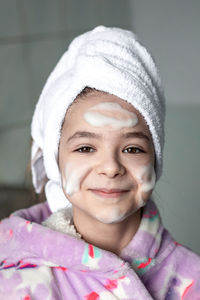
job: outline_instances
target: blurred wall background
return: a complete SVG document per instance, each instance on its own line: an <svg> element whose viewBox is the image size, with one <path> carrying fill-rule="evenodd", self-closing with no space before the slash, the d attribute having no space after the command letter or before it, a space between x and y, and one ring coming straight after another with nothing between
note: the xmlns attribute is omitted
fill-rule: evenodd
<svg viewBox="0 0 200 300"><path fill-rule="evenodd" d="M199 78L200 62L199 56L200 50L200 2L196 0L187 1L183 0L167 1L149 0L57 0L0 0L0 217L4 217L17 208L28 206L33 203L30 187L29 165L30 149L30 123L32 114L39 95L47 77L64 51L74 37L98 25L117 26L134 31L153 54L158 64L164 87L167 100L166 141L164 156L164 173L158 184L154 193L154 197L160 209L165 226L169 229L178 242L183 243L200 254L200 241L198 233L200 225L200 198L199 194L200 178L200 84Z"/></svg>

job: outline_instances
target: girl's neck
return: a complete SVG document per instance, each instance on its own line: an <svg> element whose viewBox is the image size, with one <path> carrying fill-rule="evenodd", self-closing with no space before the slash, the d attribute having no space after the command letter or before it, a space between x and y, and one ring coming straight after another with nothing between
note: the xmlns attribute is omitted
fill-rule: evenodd
<svg viewBox="0 0 200 300"><path fill-rule="evenodd" d="M73 212L74 224L77 230L85 241L98 247L102 249L107 250L119 255L122 249L127 246L134 236L140 224L141 218L141 208L138 211L119 223L113 224L106 224L102 223L96 219L93 218L87 214L76 207L73 207Z"/></svg>

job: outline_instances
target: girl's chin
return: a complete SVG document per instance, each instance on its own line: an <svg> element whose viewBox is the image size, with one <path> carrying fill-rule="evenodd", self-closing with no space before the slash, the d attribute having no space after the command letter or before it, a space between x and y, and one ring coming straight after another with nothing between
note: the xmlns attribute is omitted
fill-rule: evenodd
<svg viewBox="0 0 200 300"><path fill-rule="evenodd" d="M102 217L104 218L100 217L101 218L97 217L96 218L97 220L104 224L116 224L121 222L127 217L125 216L122 217L114 218L107 217L109 218Z"/></svg>
<svg viewBox="0 0 200 300"><path fill-rule="evenodd" d="M137 210L137 209L132 210L127 212L122 212L117 208L110 210L105 214L99 213L95 215L95 218L102 223L107 224L115 224L119 223L123 221L127 218L134 214Z"/></svg>

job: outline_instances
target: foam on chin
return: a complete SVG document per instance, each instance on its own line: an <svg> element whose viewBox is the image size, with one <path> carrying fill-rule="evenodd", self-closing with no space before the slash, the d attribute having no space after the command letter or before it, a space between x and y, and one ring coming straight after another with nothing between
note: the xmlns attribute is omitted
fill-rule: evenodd
<svg viewBox="0 0 200 300"><path fill-rule="evenodd" d="M100 213L96 214L96 219L105 224L110 224L117 223L123 220L126 216L125 216L120 212L119 208L113 208L112 210L99 212Z"/></svg>

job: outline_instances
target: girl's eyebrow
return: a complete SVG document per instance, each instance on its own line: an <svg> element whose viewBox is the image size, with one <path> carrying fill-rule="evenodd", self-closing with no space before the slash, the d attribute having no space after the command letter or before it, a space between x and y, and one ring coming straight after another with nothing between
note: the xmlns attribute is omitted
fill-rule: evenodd
<svg viewBox="0 0 200 300"><path fill-rule="evenodd" d="M85 137L88 138L100 139L103 137L99 134L87 131L78 131L73 134L73 135L68 138L67 143L73 140L74 139ZM128 139L131 138L138 138L145 139L149 142L150 142L150 138L146 134L141 131L137 132L129 132L121 134L121 136L119 137Z"/></svg>
<svg viewBox="0 0 200 300"><path fill-rule="evenodd" d="M72 135L72 136L68 138L67 143L74 139L84 137L91 138L100 139L101 137L101 135L91 132L85 131L78 131L76 132Z"/></svg>
<svg viewBox="0 0 200 300"><path fill-rule="evenodd" d="M145 132L140 131L138 132L129 132L121 135L122 137L127 138L137 138L146 139L149 143L150 141L150 140L149 136L144 133Z"/></svg>

